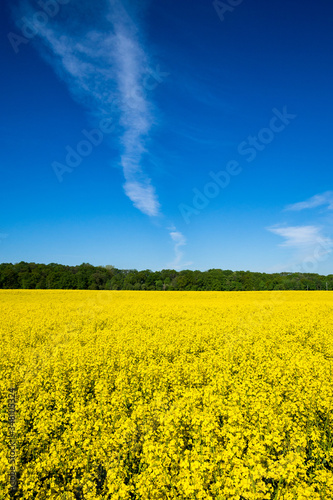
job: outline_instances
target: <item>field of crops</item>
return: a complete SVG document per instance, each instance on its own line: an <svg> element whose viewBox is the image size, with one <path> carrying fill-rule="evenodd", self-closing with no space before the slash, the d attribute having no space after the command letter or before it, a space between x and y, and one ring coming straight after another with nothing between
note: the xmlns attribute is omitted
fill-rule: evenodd
<svg viewBox="0 0 333 500"><path fill-rule="evenodd" d="M0 334L1 346L0 498L115 500L212 499L225 500L333 500L333 389L332 370L333 348L333 292L165 292L0 290Z"/></svg>

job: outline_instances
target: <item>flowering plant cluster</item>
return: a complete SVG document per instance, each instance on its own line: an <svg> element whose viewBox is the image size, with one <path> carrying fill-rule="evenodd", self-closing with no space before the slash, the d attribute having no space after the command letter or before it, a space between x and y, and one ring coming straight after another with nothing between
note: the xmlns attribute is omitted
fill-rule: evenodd
<svg viewBox="0 0 333 500"><path fill-rule="evenodd" d="M0 499L140 500L187 499L248 500L333 500L333 390L332 369L333 347L333 294L325 292L172 292L0 290L1 304L0 340L2 353L0 367ZM9 427L8 412L12 387L15 391L15 406ZM10 479L15 469L15 487Z"/></svg>

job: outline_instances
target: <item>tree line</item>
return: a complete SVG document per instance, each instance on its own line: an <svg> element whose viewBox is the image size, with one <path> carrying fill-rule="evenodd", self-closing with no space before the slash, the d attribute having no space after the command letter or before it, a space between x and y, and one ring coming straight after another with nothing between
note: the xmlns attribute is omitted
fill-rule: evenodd
<svg viewBox="0 0 333 500"><path fill-rule="evenodd" d="M324 276L313 273L291 273L287 272L270 274L256 272L213 269L206 271L198 271L186 270L178 271L170 269L155 272L148 270L139 271L134 269L124 270L118 269L113 266L94 266L86 263L76 266L68 266L54 263L48 264L41 264L21 262L16 264L8 263L0 263L0 289L63 289L94 290L151 290L170 291L174 290L185 291L243 291L276 290L333 290L333 275Z"/></svg>

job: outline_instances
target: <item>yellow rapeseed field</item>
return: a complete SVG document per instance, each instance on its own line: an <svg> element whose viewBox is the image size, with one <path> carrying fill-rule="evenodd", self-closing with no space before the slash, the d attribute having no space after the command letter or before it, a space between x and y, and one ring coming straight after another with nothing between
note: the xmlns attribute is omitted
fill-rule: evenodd
<svg viewBox="0 0 333 500"><path fill-rule="evenodd" d="M1 359L0 498L114 500L210 499L227 500L333 500L333 389L332 370L333 348L333 292L166 292L1 290Z"/></svg>

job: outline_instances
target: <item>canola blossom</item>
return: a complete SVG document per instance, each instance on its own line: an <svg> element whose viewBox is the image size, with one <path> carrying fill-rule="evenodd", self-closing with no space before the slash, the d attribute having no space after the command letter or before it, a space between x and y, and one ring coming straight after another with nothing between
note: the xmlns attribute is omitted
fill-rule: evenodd
<svg viewBox="0 0 333 500"><path fill-rule="evenodd" d="M1 344L0 499L138 500L191 499L243 500L333 500L333 389L332 370L333 348L333 293L327 292L172 292L0 290L1 310L0 334Z"/></svg>

